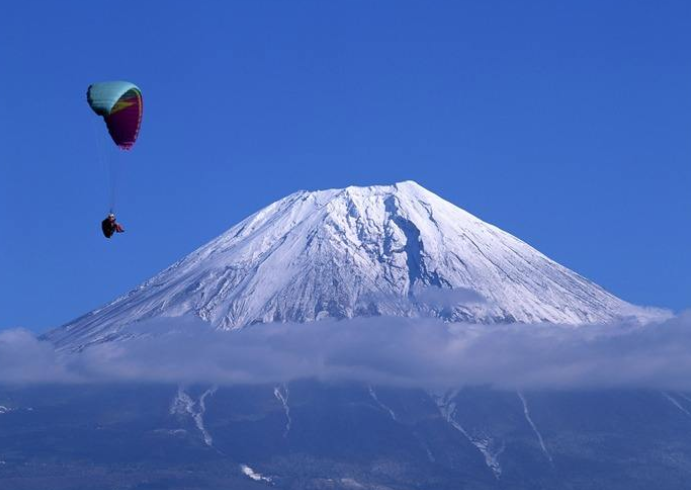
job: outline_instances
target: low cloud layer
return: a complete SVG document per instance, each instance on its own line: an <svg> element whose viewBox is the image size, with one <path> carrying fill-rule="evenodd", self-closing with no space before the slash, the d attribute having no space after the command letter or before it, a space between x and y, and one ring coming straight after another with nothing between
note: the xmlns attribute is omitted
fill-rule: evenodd
<svg viewBox="0 0 691 490"><path fill-rule="evenodd" d="M434 320L376 318L294 324L257 325L239 332L217 332L195 319L165 319L129 326L127 330L140 336L134 339L92 346L81 353L57 353L49 343L39 340L27 330L15 329L0 332L0 383L145 381L162 382L210 382L222 384L280 382L301 378L316 378L326 380L353 380L371 383L433 388L472 385L489 385L502 389L550 388L555 389L622 387L691 390L691 311L664 322L643 326L624 323L612 325L572 327L552 325L484 325L448 324Z"/></svg>

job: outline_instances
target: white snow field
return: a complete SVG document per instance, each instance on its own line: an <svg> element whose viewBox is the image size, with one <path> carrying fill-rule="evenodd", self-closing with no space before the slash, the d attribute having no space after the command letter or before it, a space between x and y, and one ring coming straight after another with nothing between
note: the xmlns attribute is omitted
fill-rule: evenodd
<svg viewBox="0 0 691 490"><path fill-rule="evenodd" d="M585 278L550 259L521 240L481 220L415 183L408 181L393 185L296 192L262 209L122 297L47 334L47 338L64 348L80 349L90 344L130 337L126 325L148 318L196 315L219 329L231 330L268 322L305 322L328 318L386 315L412 317L433 317L453 322L492 323L553 323L574 325L609 322L630 316L644 322L664 314L659 310L638 307L621 300Z"/></svg>

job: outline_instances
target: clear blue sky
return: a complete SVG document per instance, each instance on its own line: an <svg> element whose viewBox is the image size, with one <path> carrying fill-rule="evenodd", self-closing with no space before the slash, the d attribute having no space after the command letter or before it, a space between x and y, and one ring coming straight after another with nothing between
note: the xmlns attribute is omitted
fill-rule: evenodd
<svg viewBox="0 0 691 490"><path fill-rule="evenodd" d="M61 324L120 295L259 208L293 191L413 180L484 219L520 237L548 255L631 302L683 309L691 305L691 1L364 1L145 1L139 2L7 0L0 25L0 328L22 326L40 331ZM85 103L85 90L92 81L127 79L140 85L145 97L144 121L137 147L124 157L117 213L129 232L106 242L98 226L108 207L107 172L98 159L97 132L106 130Z"/></svg>

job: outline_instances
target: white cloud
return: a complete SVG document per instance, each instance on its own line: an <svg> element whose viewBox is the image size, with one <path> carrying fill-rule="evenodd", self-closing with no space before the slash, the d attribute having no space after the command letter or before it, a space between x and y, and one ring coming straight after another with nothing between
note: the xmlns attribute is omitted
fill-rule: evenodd
<svg viewBox="0 0 691 490"><path fill-rule="evenodd" d="M571 327L544 324L530 325L485 325L451 324L427 319L375 318L293 324L257 325L239 332L217 332L195 319L166 319L128 326L128 330L141 336L133 340L95 345L80 353L56 353L48 343L38 340L27 330L0 331L0 382L135 381L241 383L283 382L298 378L347 379L382 384L431 387L474 385L489 385L499 388L586 388L631 387L690 390L691 383L691 313L686 313L665 322L643 326L624 323L610 325Z"/></svg>

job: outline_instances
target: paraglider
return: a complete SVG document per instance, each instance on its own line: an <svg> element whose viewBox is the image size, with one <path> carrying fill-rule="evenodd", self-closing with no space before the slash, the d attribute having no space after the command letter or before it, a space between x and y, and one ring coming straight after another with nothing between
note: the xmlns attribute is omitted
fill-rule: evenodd
<svg viewBox="0 0 691 490"><path fill-rule="evenodd" d="M126 230L117 222L114 214L110 213L101 223L102 232L106 238L110 238L114 233L122 233Z"/></svg>
<svg viewBox="0 0 691 490"><path fill-rule="evenodd" d="M101 82L90 85L87 92L87 101L94 112L104 118L109 132L116 145L124 150L130 150L135 143L140 129L143 112L143 101L140 89L132 83L124 81L117 81L113 82Z"/></svg>
<svg viewBox="0 0 691 490"><path fill-rule="evenodd" d="M123 81L111 81L91 84L87 91L87 101L92 110L104 119L110 136L119 149L127 151L132 149L139 134L143 113L143 99L140 89L131 82ZM115 198L114 179L111 175L111 201L109 215L102 223L102 230L107 239L115 233L120 233L124 231L121 226L115 221L114 210ZM111 174L116 172L111 162Z"/></svg>

